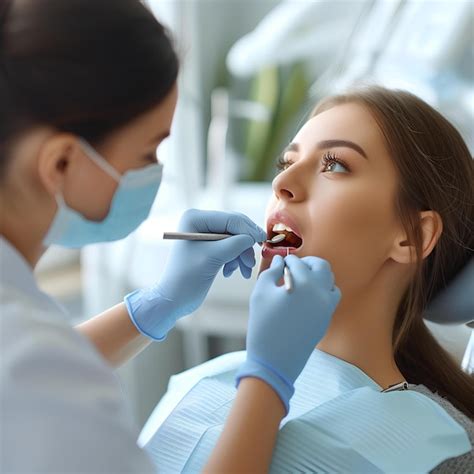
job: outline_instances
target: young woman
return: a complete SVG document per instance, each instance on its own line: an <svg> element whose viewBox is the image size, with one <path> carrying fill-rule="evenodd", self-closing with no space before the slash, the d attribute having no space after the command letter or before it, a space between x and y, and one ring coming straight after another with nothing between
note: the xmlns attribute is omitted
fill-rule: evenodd
<svg viewBox="0 0 474 474"><path fill-rule="evenodd" d="M89 243L115 240L127 236L147 217L161 180L161 166L154 151L169 133L177 97L178 60L162 26L139 0L0 0L0 314L1 330L0 363L0 472L144 473L157 470L136 443L137 430L130 421L112 368L128 360L154 340L163 340L178 318L194 311L203 301L217 273L223 267L226 277L238 268L247 279L255 263L253 244L266 240L266 233L241 213L187 211L180 224L182 231L223 232L235 235L218 242L181 242L175 245L162 277L154 287L134 291L120 304L76 328L70 328L60 307L39 289L32 274L37 261L51 243L77 248ZM266 287L282 307L264 318L267 297L263 296L251 305L251 329L255 354L263 353L270 367L255 362L241 365L243 378L236 399L236 412L274 433L261 444L264 453L253 467L269 461L278 423L293 392L293 383L326 327L340 297L327 262L315 257L289 262L295 277L295 291L290 294L264 278L256 285L264 295ZM293 333L285 360L268 358L276 348L265 339L270 332L278 336ZM237 421L230 424L226 435L254 443L259 435ZM231 443L224 452L250 463L252 450L241 443ZM308 302L319 307L319 318L308 335ZM289 322L283 307L293 307L294 320ZM273 270L275 279L283 275L282 263ZM282 378L290 366L292 371L286 380Z"/></svg>
<svg viewBox="0 0 474 474"><path fill-rule="evenodd" d="M422 320L427 304L467 266L473 249L473 167L470 152L456 129L434 109L412 94L373 86L359 89L323 100L280 157L279 172L273 183L273 194L268 207L267 235L285 233L285 240L276 246L264 244L260 281L289 250L290 257L316 255L330 262L342 297L324 334L297 381L289 413L280 429L271 466L271 472L469 472L474 468L472 441L474 430L474 384L472 376L465 374L429 333ZM238 365L254 357L252 334L247 337L247 352L224 356L172 379L169 391L155 415L165 420L145 445L157 462L172 471L196 471L206 466L209 471L218 471L219 451L210 456L213 447L237 441L225 435L218 440L223 428L236 419L233 379L242 380ZM162 448L171 442L176 445L172 457ZM274 311L279 306L269 298L265 311ZM193 435L180 444L184 428ZM255 426L264 440L270 432ZM308 309L317 320L317 305ZM286 307L288 320L293 318L292 307ZM251 301L264 295L256 290ZM261 363L266 363L265 354L260 354ZM286 341L279 340L282 351Z"/></svg>

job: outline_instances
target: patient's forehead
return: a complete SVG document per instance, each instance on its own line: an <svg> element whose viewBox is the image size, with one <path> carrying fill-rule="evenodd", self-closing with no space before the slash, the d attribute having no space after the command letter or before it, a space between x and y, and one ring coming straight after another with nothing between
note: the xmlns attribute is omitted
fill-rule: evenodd
<svg viewBox="0 0 474 474"><path fill-rule="evenodd" d="M383 152L388 157L385 142L381 131L373 116L367 108L360 104L356 103L347 103L345 104L337 105L316 115L309 120L296 135L293 141L299 144L309 152L315 147L317 143L323 140L336 139L341 139L353 141L362 147L369 156L376 156Z"/></svg>

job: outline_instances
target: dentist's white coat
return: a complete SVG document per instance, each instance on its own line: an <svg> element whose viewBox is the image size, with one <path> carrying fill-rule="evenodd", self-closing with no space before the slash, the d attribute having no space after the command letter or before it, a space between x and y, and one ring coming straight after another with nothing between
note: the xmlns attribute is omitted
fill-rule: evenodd
<svg viewBox="0 0 474 474"><path fill-rule="evenodd" d="M123 399L118 381L112 369L89 341L68 324L66 315L58 305L38 288L31 269L25 260L4 238L0 237L0 472L11 473L73 473L142 473L155 471L146 453L136 445L138 430L133 424Z"/></svg>

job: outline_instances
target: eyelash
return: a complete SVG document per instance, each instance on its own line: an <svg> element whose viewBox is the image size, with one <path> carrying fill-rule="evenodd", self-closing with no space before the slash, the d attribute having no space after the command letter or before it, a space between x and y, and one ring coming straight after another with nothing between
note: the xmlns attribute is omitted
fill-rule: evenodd
<svg viewBox="0 0 474 474"><path fill-rule="evenodd" d="M345 162L345 161L337 157L333 152L328 151L324 153L322 159L322 163L323 167L322 170L324 170L328 165L336 163L342 165L348 172L350 169ZM286 160L282 154L278 158L276 167L279 173L287 169L294 163L290 160Z"/></svg>

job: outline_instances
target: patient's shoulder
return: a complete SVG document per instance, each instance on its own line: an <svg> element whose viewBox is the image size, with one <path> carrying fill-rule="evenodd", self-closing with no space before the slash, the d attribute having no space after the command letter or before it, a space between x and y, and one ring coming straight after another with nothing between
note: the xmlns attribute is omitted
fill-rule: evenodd
<svg viewBox="0 0 474 474"><path fill-rule="evenodd" d="M458 423L464 428L470 440L471 446L474 446L474 421L472 420L462 412L455 407L445 398L436 393L433 392L424 385L411 385L410 389L418 392L433 400L439 405ZM458 473L471 472L474 468L474 449L471 449L469 452L455 458L449 459L443 462L433 470L430 472L439 474L444 473Z"/></svg>
<svg viewBox="0 0 474 474"><path fill-rule="evenodd" d="M423 385L410 385L409 387L410 389L422 394L434 401L444 409L451 417L465 428L471 439L471 444L474 436L474 421L472 420L466 415L451 404L451 402L437 393L431 391L430 389Z"/></svg>

